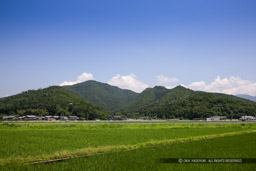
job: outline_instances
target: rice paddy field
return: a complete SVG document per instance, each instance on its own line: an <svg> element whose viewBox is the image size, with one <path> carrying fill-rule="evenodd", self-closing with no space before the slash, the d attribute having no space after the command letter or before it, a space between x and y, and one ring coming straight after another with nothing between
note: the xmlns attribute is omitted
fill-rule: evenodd
<svg viewBox="0 0 256 171"><path fill-rule="evenodd" d="M160 159L167 158L242 158L244 159L256 158L256 124L253 122L144 122L140 123L118 122L41 122L12 122L8 123L0 123L0 170L256 170L256 163L163 163Z"/></svg>

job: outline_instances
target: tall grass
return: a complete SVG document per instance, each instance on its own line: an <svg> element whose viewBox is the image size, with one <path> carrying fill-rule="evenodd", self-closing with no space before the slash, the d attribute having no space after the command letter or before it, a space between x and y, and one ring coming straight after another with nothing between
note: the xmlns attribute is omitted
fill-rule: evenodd
<svg viewBox="0 0 256 171"><path fill-rule="evenodd" d="M201 135L205 135L236 131L252 129L255 127L255 124L233 124L229 125L211 124L175 124L171 123L165 124L118 124L103 124L98 125L76 124L38 124L32 123L26 124L10 123L0 125L0 159L12 157L22 157L42 155L52 154L56 152L66 150L71 151L82 148L103 146L122 145L127 145L146 142L147 141L191 137Z"/></svg>
<svg viewBox="0 0 256 171"><path fill-rule="evenodd" d="M234 123L230 124L216 123L207 124L198 122L186 123L134 123L102 123L98 124L84 123L26 123L14 122L12 123L0 123L0 165L41 161L69 157L75 157L83 155L88 155L129 149L132 150L139 148L184 141L197 140L196 138L202 139L213 136L212 138L231 134L252 132L256 129L256 124L250 123Z"/></svg>
<svg viewBox="0 0 256 171"><path fill-rule="evenodd" d="M151 122L143 123L114 123L116 122L108 123L75 123L55 122L51 123L47 122L42 123L18 122L14 122L10 123L6 122L7 123L0 123L0 130L6 130L6 129L10 130L15 129L15 130L19 129L23 130L40 129L46 130L45 129L53 130L52 129L56 130L58 129L62 130L66 129L70 130L71 129L122 129L149 129L170 128L193 128L197 129L204 128L256 128L256 123L252 122L242 122L244 123L238 122L194 122L182 123L184 122L178 123L169 122L161 123L155 123Z"/></svg>
<svg viewBox="0 0 256 171"><path fill-rule="evenodd" d="M163 164L158 162L160 158L256 158L256 148L255 144L256 138L256 133L251 133L249 134L244 134L229 136L225 136L221 138L206 139L195 141L186 141L186 143L158 144L157 146L150 148L138 148L133 151L123 151L112 153L107 153L100 155L96 155L87 157L77 158L52 163L31 165L24 165L7 167L3 167L3 169L10 170L95 170L99 171L104 170L130 170L134 171L139 170L204 170L244 170L248 171L255 170L256 164L195 164Z"/></svg>
<svg viewBox="0 0 256 171"><path fill-rule="evenodd" d="M72 151L62 151L47 155L36 156L30 157L14 157L10 158L0 159L0 166L11 164L33 163L34 162L46 161L63 158L63 159L68 158L76 157L80 156L93 155L100 153L104 153L120 151L129 150L133 150L141 148L146 148L159 145L164 145L176 143L182 143L186 142L217 138L221 137L239 135L249 133L256 133L256 130L247 130L245 131L231 132L216 134L208 135L204 135L192 137L181 138L169 139L161 140L155 141L157 140L145 142L132 145L123 145L109 146L95 147L79 149Z"/></svg>

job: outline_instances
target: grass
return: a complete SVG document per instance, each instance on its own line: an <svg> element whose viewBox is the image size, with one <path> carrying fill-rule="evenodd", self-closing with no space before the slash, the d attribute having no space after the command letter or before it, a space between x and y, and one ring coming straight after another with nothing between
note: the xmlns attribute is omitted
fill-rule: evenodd
<svg viewBox="0 0 256 171"><path fill-rule="evenodd" d="M17 164L55 159L70 157L75 157L83 155L102 153L126 150L132 150L154 146L162 146L163 144L178 143L190 141L196 141L206 139L210 139L224 136L237 135L243 133L254 132L256 124L250 123L225 124L216 122L211 124L205 123L184 123L180 124L167 122L169 123L130 123L126 124L118 123L51 123L8 123L0 124L0 165Z"/></svg>
<svg viewBox="0 0 256 171"><path fill-rule="evenodd" d="M0 159L15 157L23 157L43 155L52 154L56 152L67 151L72 151L83 148L92 147L135 144L155 140L159 140L179 138L190 137L201 135L205 135L229 132L252 129L255 125L251 124L243 125L239 124L227 125L211 125L189 124L191 125L184 124L180 125L174 124L131 124L127 125L123 124L92 125L92 126L85 124L79 125L73 124L69 125L61 124L63 125L43 124L44 125L36 124L27 124L23 125L17 124L10 124L8 125L0 125Z"/></svg>
<svg viewBox="0 0 256 171"><path fill-rule="evenodd" d="M74 151L67 151L57 152L53 154L29 157L23 158L25 157L8 158L4 160L0 160L0 165L14 164L31 163L37 163L41 161L46 162L50 160L61 159L76 157L88 155L96 155L94 154L113 152L120 151L133 150L141 148L146 148L155 146L176 143L182 143L191 141L195 141L207 139L212 139L221 137L238 135L242 134L251 133L255 133L256 131L256 130L246 130L248 131L231 132L218 134L206 135L197 136L193 137L179 138L163 140L151 141L136 144L132 145L120 145L110 146L92 147L80 149L78 149Z"/></svg>
<svg viewBox="0 0 256 171"><path fill-rule="evenodd" d="M157 146L150 148L141 148L131 151L124 151L118 152L79 158L76 158L59 162L43 164L14 166L2 168L8 170L247 170L245 171L255 170L256 165L255 163L245 164L183 164L159 163L160 158L256 158L256 148L255 144L256 138L256 133L251 133L249 134L245 134L230 136L220 137L212 139L205 139L197 141L187 141L182 143L162 144L158 144Z"/></svg>
<svg viewBox="0 0 256 171"><path fill-rule="evenodd" d="M74 129L111 129L115 128L122 129L147 129L170 128L256 128L256 124L253 122L160 122L162 123L156 122L141 122L137 123L131 122L2 122L4 123L0 123L0 130L2 129L4 130L9 129L7 130L13 129L17 130L18 129L23 129L21 130L27 129L31 130L32 129L48 129L48 130L52 129L56 130L57 129L62 129L60 130L69 129L67 130Z"/></svg>

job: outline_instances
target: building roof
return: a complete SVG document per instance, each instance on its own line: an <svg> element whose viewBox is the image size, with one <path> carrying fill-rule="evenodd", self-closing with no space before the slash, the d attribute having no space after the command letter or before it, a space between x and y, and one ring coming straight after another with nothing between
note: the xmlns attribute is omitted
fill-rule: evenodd
<svg viewBox="0 0 256 171"><path fill-rule="evenodd" d="M34 115L26 115L27 118L33 118L37 116Z"/></svg>

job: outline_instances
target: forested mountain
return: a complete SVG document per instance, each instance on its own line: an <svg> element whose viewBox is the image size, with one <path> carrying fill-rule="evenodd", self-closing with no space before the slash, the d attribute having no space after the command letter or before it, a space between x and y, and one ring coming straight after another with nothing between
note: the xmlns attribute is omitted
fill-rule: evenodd
<svg viewBox="0 0 256 171"><path fill-rule="evenodd" d="M250 100L256 102L256 96L252 96L243 94L238 94L240 95L235 95L238 97Z"/></svg>
<svg viewBox="0 0 256 171"><path fill-rule="evenodd" d="M64 88L73 92L79 95L90 102L94 104L107 110L113 111L117 111L120 107L126 104L135 98L138 94L132 91L118 88L119 87L112 86L108 84L91 80L89 81L88 81L70 86L64 86Z"/></svg>
<svg viewBox="0 0 256 171"><path fill-rule="evenodd" d="M169 90L164 87L158 86L157 86L153 88L148 88L146 89L133 100L129 103L122 107L122 112L128 113L133 112L140 111L147 107L149 104L153 104L157 102L160 99L166 95L169 91Z"/></svg>
<svg viewBox="0 0 256 171"><path fill-rule="evenodd" d="M87 117L87 114L89 119L102 118L108 118L110 113L99 107L90 103L83 98L61 87L53 86L48 88L36 90L30 90L17 95L4 98L0 99L0 114L14 115L16 114L21 115L25 115L32 114L41 116L48 115L63 115L61 116L75 115L81 117Z"/></svg>
<svg viewBox="0 0 256 171"><path fill-rule="evenodd" d="M75 85L62 87L54 86L44 89L34 90L30 90L17 95L0 99L0 114L11 115L26 115L30 114L42 116L47 115L75 115L86 118L93 119L97 118L101 119L105 119L114 114L104 109L108 109L115 112L116 115L121 115L133 118L142 116L164 118L197 119L201 119L215 115L226 116L229 118L238 118L244 115L256 115L256 102L230 95L203 92L190 90L181 86L171 89L166 89L165 87L157 86L153 88L147 88L142 93L138 94L128 90L124 90L107 84L94 81L89 81Z"/></svg>
<svg viewBox="0 0 256 171"><path fill-rule="evenodd" d="M196 119L205 118L211 116L217 115L226 116L229 118L238 118L243 115L256 115L256 103L235 96L215 93L210 93L197 91L193 91L189 89L179 86L173 89L166 89L166 88L157 86L153 88L149 88L144 91L139 95L132 101L126 105L120 110L123 114L131 117L138 116L142 115L151 117L156 116L159 118L175 118Z"/></svg>

